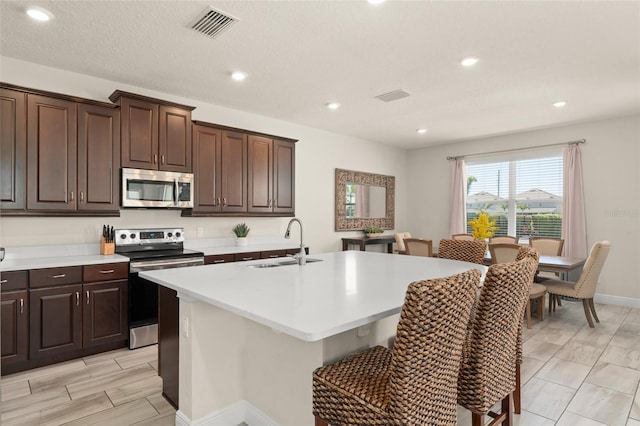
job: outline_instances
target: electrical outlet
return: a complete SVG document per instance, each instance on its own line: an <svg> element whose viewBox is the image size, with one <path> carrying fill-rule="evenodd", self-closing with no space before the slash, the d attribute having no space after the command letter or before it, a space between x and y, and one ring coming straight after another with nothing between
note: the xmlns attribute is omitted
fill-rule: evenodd
<svg viewBox="0 0 640 426"><path fill-rule="evenodd" d="M197 227L196 229L196 233L197 237L203 237L204 235L204 231L203 227Z"/></svg>
<svg viewBox="0 0 640 426"><path fill-rule="evenodd" d="M189 317L184 317L183 324L183 333L184 337L189 338Z"/></svg>

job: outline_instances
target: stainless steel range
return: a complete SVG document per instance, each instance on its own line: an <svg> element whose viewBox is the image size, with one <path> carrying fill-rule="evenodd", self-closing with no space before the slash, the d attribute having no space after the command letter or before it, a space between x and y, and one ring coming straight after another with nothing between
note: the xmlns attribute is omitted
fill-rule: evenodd
<svg viewBox="0 0 640 426"><path fill-rule="evenodd" d="M153 228L151 229L119 229L115 231L115 253L130 257L129 270L129 313L129 348L133 349L154 344L158 342L158 293L157 284L150 282L139 277L138 272L143 271L194 266L204 264L204 254L193 250L184 249L184 228Z"/></svg>

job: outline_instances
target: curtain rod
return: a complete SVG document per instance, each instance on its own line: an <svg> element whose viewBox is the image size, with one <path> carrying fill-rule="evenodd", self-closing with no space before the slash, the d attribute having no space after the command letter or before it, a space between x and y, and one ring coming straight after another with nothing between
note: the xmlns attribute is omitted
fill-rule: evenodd
<svg viewBox="0 0 640 426"><path fill-rule="evenodd" d="M549 147L565 145L579 145L587 142L584 138L579 140L552 144L538 146L512 149L501 150L483 153L474 154L458 156L448 156L446 160L452 160L463 159L471 157L482 156L503 153L522 151L527 150L531 150Z"/></svg>

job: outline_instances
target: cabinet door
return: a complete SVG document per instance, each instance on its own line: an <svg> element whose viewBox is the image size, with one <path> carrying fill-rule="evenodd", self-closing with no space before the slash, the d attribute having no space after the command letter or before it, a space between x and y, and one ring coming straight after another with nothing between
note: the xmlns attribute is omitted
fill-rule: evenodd
<svg viewBox="0 0 640 426"><path fill-rule="evenodd" d="M26 182L26 94L6 89L0 89L0 209L24 209L26 204L26 194L25 190Z"/></svg>
<svg viewBox="0 0 640 426"><path fill-rule="evenodd" d="M192 172L192 159L191 112L183 109L168 106L160 105L159 110L159 143L158 147L159 159L159 169L162 170L180 172Z"/></svg>
<svg viewBox="0 0 640 426"><path fill-rule="evenodd" d="M121 100L121 163L122 167L126 167L148 169L158 169L158 122L159 108L158 104L137 99L123 98Z"/></svg>
<svg viewBox="0 0 640 426"><path fill-rule="evenodd" d="M273 198L272 194L273 180L273 141L265 137L250 135L248 138L248 212L270 213L273 209Z"/></svg>
<svg viewBox="0 0 640 426"><path fill-rule="evenodd" d="M41 359L82 348L82 334L81 330L82 322L82 284L45 288L33 290L29 290L30 334L30 359Z"/></svg>
<svg viewBox="0 0 640 426"><path fill-rule="evenodd" d="M274 142L273 193L273 211L276 213L295 213L295 144L291 142L275 140Z"/></svg>
<svg viewBox="0 0 640 426"><path fill-rule="evenodd" d="M28 314L27 291L2 292L1 296L0 306L1 316L1 358L3 367L10 363L26 360L28 351Z"/></svg>
<svg viewBox="0 0 640 426"><path fill-rule="evenodd" d="M221 163L222 211L227 212L247 212L247 138L246 134L228 131L222 131Z"/></svg>
<svg viewBox="0 0 640 426"><path fill-rule="evenodd" d="M222 202L221 187L221 138L222 132L218 129L210 127L198 125L193 125L193 165L195 182L194 205L193 211L204 212L217 212L221 211Z"/></svg>
<svg viewBox="0 0 640 426"><path fill-rule="evenodd" d="M127 313L127 280L119 280L87 284L83 284L83 347L86 348L103 344L127 340L128 336Z"/></svg>
<svg viewBox="0 0 640 426"><path fill-rule="evenodd" d="M27 159L28 187L27 206L28 210L58 210L63 211L76 210L76 169L76 141L77 123L76 103L58 99L34 95L28 95L27 132Z"/></svg>
<svg viewBox="0 0 640 426"><path fill-rule="evenodd" d="M119 190L120 134L120 114L119 110L94 105L78 104L78 210L85 211L119 211Z"/></svg>

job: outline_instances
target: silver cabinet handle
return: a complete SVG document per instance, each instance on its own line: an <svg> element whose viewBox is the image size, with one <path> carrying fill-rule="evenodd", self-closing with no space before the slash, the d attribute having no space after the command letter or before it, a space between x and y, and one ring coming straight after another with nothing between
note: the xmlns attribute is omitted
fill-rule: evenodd
<svg viewBox="0 0 640 426"><path fill-rule="evenodd" d="M76 292L76 306L79 306L79 292Z"/></svg>
<svg viewBox="0 0 640 426"><path fill-rule="evenodd" d="M226 207L227 203L226 197L223 197L223 207Z"/></svg>
<svg viewBox="0 0 640 426"><path fill-rule="evenodd" d="M244 261L253 260L253 257L246 257L241 259Z"/></svg>
<svg viewBox="0 0 640 426"><path fill-rule="evenodd" d="M218 207L221 203L221 201L220 197L217 197L217 204L213 205L215 206L217 205Z"/></svg>
<svg viewBox="0 0 640 426"><path fill-rule="evenodd" d="M216 264L223 263L226 261L224 260L214 260L213 263Z"/></svg>
<svg viewBox="0 0 640 426"><path fill-rule="evenodd" d="M156 164L157 162L157 154L154 154L153 159L153 163Z"/></svg>
<svg viewBox="0 0 640 426"><path fill-rule="evenodd" d="M109 270L100 270L100 273L103 274L110 274L115 272L114 268Z"/></svg>
<svg viewBox="0 0 640 426"><path fill-rule="evenodd" d="M50 276L50 278L59 279L57 278L62 278L66 277L66 274L60 274L56 275Z"/></svg>
<svg viewBox="0 0 640 426"><path fill-rule="evenodd" d="M163 164L164 166L165 162L165 155L161 155L161 164Z"/></svg>
<svg viewBox="0 0 640 426"><path fill-rule="evenodd" d="M72 190L70 193L70 202L74 202L74 193Z"/></svg>
<svg viewBox="0 0 640 426"><path fill-rule="evenodd" d="M84 193L82 190L80 193L80 202L83 203L84 203Z"/></svg>
<svg viewBox="0 0 640 426"><path fill-rule="evenodd" d="M0 284L5 283L8 281L5 279L2 280L0 280Z"/></svg>
<svg viewBox="0 0 640 426"><path fill-rule="evenodd" d="M22 315L24 312L24 299L21 298L20 301L20 314Z"/></svg>
<svg viewBox="0 0 640 426"><path fill-rule="evenodd" d="M276 255L269 255L270 258L277 258L280 256Z"/></svg>
<svg viewBox="0 0 640 426"><path fill-rule="evenodd" d="M90 294L88 290L86 292L86 304L89 305L89 302Z"/></svg>

